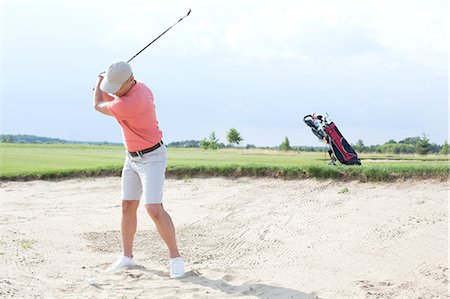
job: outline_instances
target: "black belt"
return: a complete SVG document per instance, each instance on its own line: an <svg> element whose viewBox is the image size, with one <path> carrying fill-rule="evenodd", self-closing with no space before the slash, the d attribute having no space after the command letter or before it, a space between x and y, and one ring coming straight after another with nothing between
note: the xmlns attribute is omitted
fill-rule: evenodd
<svg viewBox="0 0 450 299"><path fill-rule="evenodd" d="M157 149L163 145L163 141L160 141L160 142L153 146L149 148L142 150L134 152L128 152L131 156L135 157L144 155L145 154L153 151Z"/></svg>

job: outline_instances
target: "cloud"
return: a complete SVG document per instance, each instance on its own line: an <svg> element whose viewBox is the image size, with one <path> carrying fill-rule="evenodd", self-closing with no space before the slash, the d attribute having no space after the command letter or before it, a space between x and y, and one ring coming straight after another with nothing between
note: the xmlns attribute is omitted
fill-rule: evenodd
<svg viewBox="0 0 450 299"><path fill-rule="evenodd" d="M363 53L371 49L373 44L358 27L354 27L349 24L347 13L339 7L333 7L304 2L288 1L282 1L278 3L265 2L251 13L229 27L225 34L225 43L232 52L256 59L267 60L282 58L291 58L302 60L323 56L332 57L353 55Z"/></svg>
<svg viewBox="0 0 450 299"><path fill-rule="evenodd" d="M337 2L325 1L316 2L296 1L262 1L248 14L243 16L225 29L223 43L233 54L256 60L267 61L278 59L289 59L301 61L316 61L320 59L338 59L358 66L367 57L375 58L376 63L384 62L390 64L390 56L401 57L419 65L438 68L442 66L442 61L448 50L447 8L445 2L438 5L401 1L341 1Z"/></svg>
<svg viewBox="0 0 450 299"><path fill-rule="evenodd" d="M398 55L412 63L427 67L443 69L442 61L446 59L448 51L448 5L446 1L395 1L387 2L383 1L379 3L371 2L365 8L369 20L364 25L368 33L385 49L389 51L394 55Z"/></svg>
<svg viewBox="0 0 450 299"><path fill-rule="evenodd" d="M199 1L176 1L168 3L163 2L147 4L140 2L120 11L121 15L111 16L114 21L112 28L102 38L104 47L139 47L158 35L185 13L186 7L192 6L192 16L158 42L158 50L172 50L178 56L190 56L213 51L225 60L235 56L250 61L267 62L281 60L303 63L327 64L331 61L341 66L362 67L383 65L387 68L395 68L406 62L441 70L448 51L447 3L436 1L432 3L403 1L356 1L352 0L332 1L295 1L291 0L271 1L249 1L241 1L239 11L232 7L239 2L219 1L214 3Z"/></svg>
<svg viewBox="0 0 450 299"><path fill-rule="evenodd" d="M158 36L171 26L176 25L156 42L158 47L152 47L153 52L165 53L169 52L174 55L183 56L189 56L201 52L217 49L218 41L220 40L222 23L218 22L209 14L209 10L204 8L193 8L194 12L188 18L178 25L177 21L186 13L189 6L183 3L187 1L176 1L168 5L161 2L157 4L137 4L132 2L129 7L120 11L114 10L115 15L110 15L103 21L114 20L111 24L106 32L102 34L101 42L103 47L112 51L117 52L121 50L126 51L132 48L141 48ZM178 7L174 13L174 7Z"/></svg>

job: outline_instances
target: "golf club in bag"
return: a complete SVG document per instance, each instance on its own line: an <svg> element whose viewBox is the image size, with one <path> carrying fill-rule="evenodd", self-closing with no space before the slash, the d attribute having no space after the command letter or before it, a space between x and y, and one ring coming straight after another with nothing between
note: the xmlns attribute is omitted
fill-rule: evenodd
<svg viewBox="0 0 450 299"><path fill-rule="evenodd" d="M329 154L331 159L329 163L330 165L334 165L337 160L342 164L349 165L361 165L361 162L355 151L339 131L335 124L331 120L328 115L324 116L313 113L312 115L306 115L303 119L306 125L308 125L319 140L324 141L327 145Z"/></svg>

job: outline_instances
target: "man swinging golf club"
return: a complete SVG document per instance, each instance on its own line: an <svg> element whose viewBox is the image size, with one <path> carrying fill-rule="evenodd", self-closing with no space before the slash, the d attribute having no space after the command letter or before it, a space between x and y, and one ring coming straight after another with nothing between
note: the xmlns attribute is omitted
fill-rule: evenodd
<svg viewBox="0 0 450 299"><path fill-rule="evenodd" d="M170 278L178 278L185 275L184 263L179 253L177 245L174 226L170 216L164 209L162 203L167 157L167 150L162 141L162 132L159 128L156 116L153 95L150 89L144 84L135 80L130 64L124 62L116 62L109 65L105 73L98 76L94 91L94 106L97 111L115 117L121 126L125 146L127 151L122 173L122 217L121 226L123 253L106 271L110 272L134 266L132 247L137 225L137 217L136 213L140 200L143 199L147 212L154 222L159 233L168 248L170 257Z"/></svg>

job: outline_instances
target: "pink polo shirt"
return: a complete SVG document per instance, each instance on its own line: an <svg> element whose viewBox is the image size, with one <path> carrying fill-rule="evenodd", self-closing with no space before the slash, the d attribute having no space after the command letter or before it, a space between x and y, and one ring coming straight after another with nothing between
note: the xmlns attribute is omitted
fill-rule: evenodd
<svg viewBox="0 0 450 299"><path fill-rule="evenodd" d="M156 114L153 95L150 89L143 83L137 82L128 92L127 94L108 103L108 108L117 120L122 128L123 140L127 150L133 152L145 149L151 147L161 141L163 132L159 129Z"/></svg>

